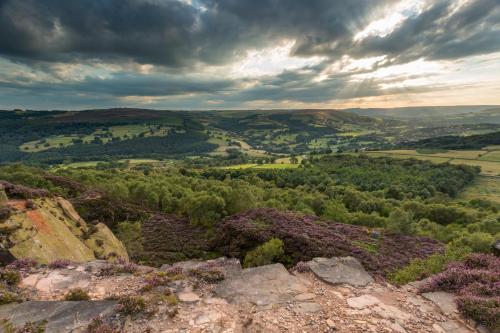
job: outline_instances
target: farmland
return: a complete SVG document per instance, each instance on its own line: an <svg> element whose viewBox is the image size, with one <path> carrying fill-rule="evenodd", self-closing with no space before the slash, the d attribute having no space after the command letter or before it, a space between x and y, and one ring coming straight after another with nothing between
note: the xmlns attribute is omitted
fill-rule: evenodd
<svg viewBox="0 0 500 333"><path fill-rule="evenodd" d="M126 125L122 126L112 126L108 128L97 129L93 133L86 135L76 135L76 134L52 136L43 139L27 142L22 144L19 149L22 151L30 153L34 153L56 148L60 148L70 146L79 143L87 144L95 142L99 142L105 144L110 142L131 139L138 137L165 136L169 133L170 128L165 126L141 125Z"/></svg>
<svg viewBox="0 0 500 333"><path fill-rule="evenodd" d="M426 149L418 150L399 150L377 151L369 151L365 153L371 156L385 156L406 159L412 158L420 160L426 160L437 163L463 164L473 166L480 166L482 175L492 176L496 176L500 175L500 150L493 150L490 148L482 150L430 150Z"/></svg>
<svg viewBox="0 0 500 333"><path fill-rule="evenodd" d="M233 165L225 167L222 167L222 169L230 170L241 169L289 169L298 168L300 164L284 163L269 163L265 164L243 164Z"/></svg>
<svg viewBox="0 0 500 333"><path fill-rule="evenodd" d="M499 203L500 205L500 177L495 177L481 176L464 190L459 196L458 199L460 200L483 199Z"/></svg>

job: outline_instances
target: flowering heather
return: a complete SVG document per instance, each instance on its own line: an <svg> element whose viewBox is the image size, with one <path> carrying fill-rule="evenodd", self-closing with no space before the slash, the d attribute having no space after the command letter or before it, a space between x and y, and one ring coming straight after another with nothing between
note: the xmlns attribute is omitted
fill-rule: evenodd
<svg viewBox="0 0 500 333"><path fill-rule="evenodd" d="M59 269L66 268L72 264L73 263L69 260L65 259L57 259L49 263L48 267L52 269Z"/></svg>
<svg viewBox="0 0 500 333"><path fill-rule="evenodd" d="M9 182L5 181L0 181L0 185L2 185L6 193L9 198L14 198L31 199L35 198L48 197L50 196L50 192L44 189L37 189L31 188L21 185L13 184Z"/></svg>
<svg viewBox="0 0 500 333"><path fill-rule="evenodd" d="M114 262L108 263L106 266L101 269L100 274L100 275L105 276L110 276L119 274L126 273L132 274L138 271L138 269L139 269L137 265L122 258L121 258Z"/></svg>
<svg viewBox="0 0 500 333"><path fill-rule="evenodd" d="M207 259L212 257L208 251L209 247L207 232L205 228L192 225L187 219L173 215L169 215L157 214L144 222L141 229L143 241L144 254L143 256L148 264L153 265L159 265L172 263L185 260L192 258L203 258Z"/></svg>
<svg viewBox="0 0 500 333"><path fill-rule="evenodd" d="M38 266L38 264L35 260L27 258L22 258L24 259L18 259L6 266L10 269L15 269L23 271L28 271Z"/></svg>
<svg viewBox="0 0 500 333"><path fill-rule="evenodd" d="M292 264L302 261L308 261L315 257L354 256L360 260L366 269L378 276L384 276L389 272L406 265L414 258L425 258L438 251L442 251L442 246L438 242L426 238L400 235L384 235L377 239L372 238L370 231L364 227L336 223L322 220L317 217L292 213L286 213L267 208L258 208L234 215L222 221L218 227L213 245L214 249L229 257L243 258L247 252L272 238L280 238L284 243L285 256L291 257Z"/></svg>
<svg viewBox="0 0 500 333"><path fill-rule="evenodd" d="M306 262L300 261L293 267L293 270L298 272L301 273L305 273L310 271L310 267L308 266Z"/></svg>
<svg viewBox="0 0 500 333"><path fill-rule="evenodd" d="M172 280L166 273L162 272L158 273L154 273L147 275L144 279L144 286L142 287L142 291L150 291L157 287L162 286L167 286Z"/></svg>
<svg viewBox="0 0 500 333"><path fill-rule="evenodd" d="M500 329L500 258L490 254L471 254L461 262L456 262L448 265L445 271L434 276L427 284L422 287L421 291L425 292L432 291L441 290L453 292L457 294L457 303L459 310L468 316L494 329Z"/></svg>

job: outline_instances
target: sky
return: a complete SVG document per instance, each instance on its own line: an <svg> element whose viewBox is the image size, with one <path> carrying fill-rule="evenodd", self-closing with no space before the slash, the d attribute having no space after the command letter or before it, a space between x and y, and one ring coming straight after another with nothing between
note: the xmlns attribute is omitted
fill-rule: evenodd
<svg viewBox="0 0 500 333"><path fill-rule="evenodd" d="M136 107L166 109L230 109L392 107L434 105L500 105L500 0L0 0L0 109L83 109L117 107Z"/></svg>

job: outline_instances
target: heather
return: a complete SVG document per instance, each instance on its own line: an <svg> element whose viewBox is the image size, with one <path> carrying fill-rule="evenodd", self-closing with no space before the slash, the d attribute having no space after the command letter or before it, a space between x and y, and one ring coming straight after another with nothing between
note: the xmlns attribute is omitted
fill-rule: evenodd
<svg viewBox="0 0 500 333"><path fill-rule="evenodd" d="M457 303L459 310L467 316L494 329L500 329L500 258L490 254L471 254L462 261L449 264L444 271L432 277L428 283L421 288L423 292L440 290L452 292L457 295Z"/></svg>
<svg viewBox="0 0 500 333"><path fill-rule="evenodd" d="M254 209L230 217L224 220L217 229L213 243L214 248L226 256L244 259L247 253L254 251L256 245L263 244L276 237L283 242L283 263L290 266L301 261L307 261L315 257L353 256L360 260L366 269L379 276L384 276L388 273L406 265L414 258L425 258L442 249L439 243L428 238L373 232L368 228L326 221L314 216L280 211L273 209Z"/></svg>

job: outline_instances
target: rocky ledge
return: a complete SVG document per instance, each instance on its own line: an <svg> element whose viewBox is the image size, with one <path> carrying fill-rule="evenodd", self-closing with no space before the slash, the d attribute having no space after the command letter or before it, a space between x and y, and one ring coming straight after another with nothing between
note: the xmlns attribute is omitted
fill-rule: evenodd
<svg viewBox="0 0 500 333"><path fill-rule="evenodd" d="M419 294L416 288L410 285L400 288L373 279L354 258L316 258L297 269L289 271L279 264L243 269L237 260L222 258L210 261L192 261L165 266L160 269L141 266L119 266L100 261L54 269L39 268L25 273L20 288L30 301L0 306L0 317L4 327L21 327L28 322L44 322L46 332L219 332L410 332L461 333L486 332L486 329L462 318L454 306L452 295L444 293ZM77 287L87 292L90 300L82 301L64 301L65 295Z"/></svg>

